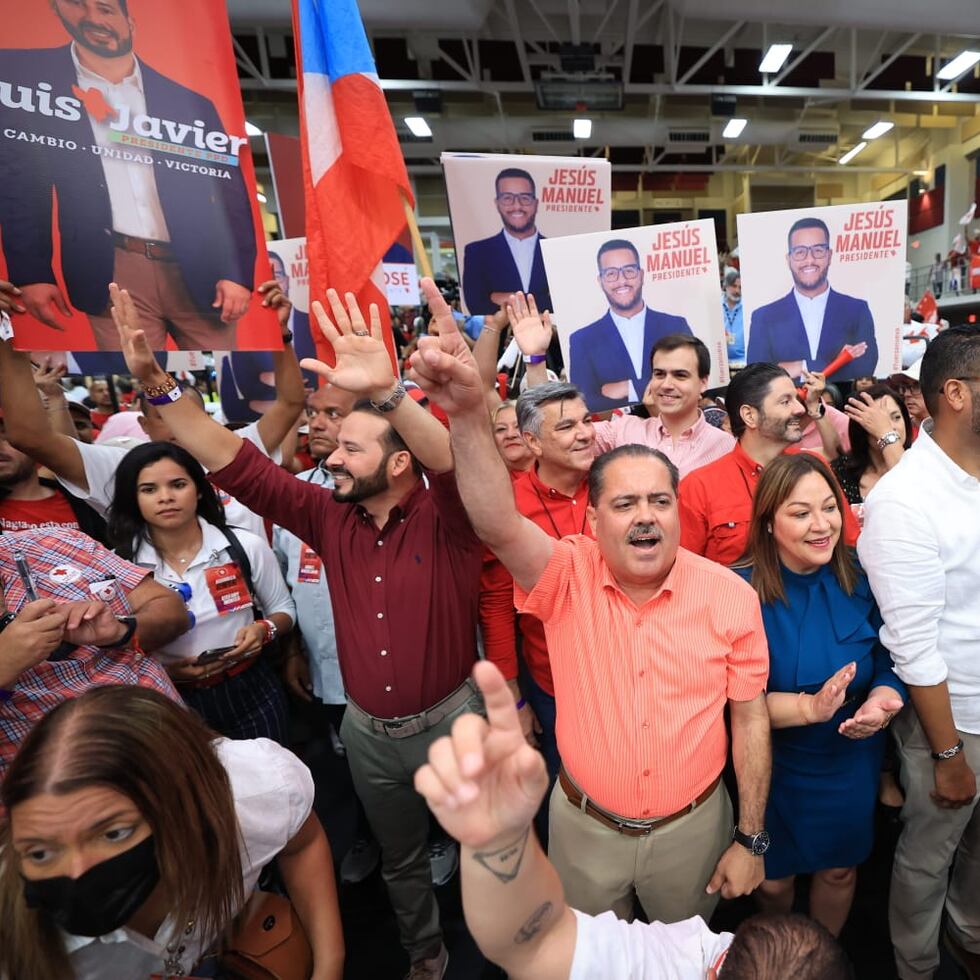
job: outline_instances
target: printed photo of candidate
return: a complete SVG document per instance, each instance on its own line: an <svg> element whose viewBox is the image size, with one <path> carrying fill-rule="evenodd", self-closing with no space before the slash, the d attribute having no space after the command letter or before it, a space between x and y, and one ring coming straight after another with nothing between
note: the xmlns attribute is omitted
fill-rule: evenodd
<svg viewBox="0 0 980 980"><path fill-rule="evenodd" d="M239 162L217 162L235 157L246 139L226 134L216 107L208 98L167 77L138 57L139 35L130 0L50 0L49 15L59 21L67 42L59 47L1 51L4 78L20 96L20 112L13 101L1 109L4 124L28 130L33 139L11 144L5 157L0 192L0 227L9 277L22 291L20 300L33 317L59 330L55 315L71 316L69 305L87 315L99 350L119 350L119 340L109 312L108 283L115 280L132 293L153 349L164 349L169 335L181 349L206 350L234 348L236 323L247 311L253 287L257 247L250 199ZM53 202L56 198L60 241L60 272L68 296L63 295L55 271L57 250L52 239ZM168 142L208 147L208 151L166 154L152 144ZM27 92L36 94L36 105L26 106ZM153 138L131 140L150 131Z"/></svg>
<svg viewBox="0 0 980 980"><path fill-rule="evenodd" d="M462 267L462 287L465 304L469 314L486 315L495 313L513 292L533 293L540 310L551 310L551 301L540 246L541 234L537 227L538 198L534 179L528 171L509 166L497 173L494 184L494 203L502 224L500 232L488 238L471 242L465 246Z"/></svg>
<svg viewBox="0 0 980 980"><path fill-rule="evenodd" d="M804 370L822 370L846 348L854 358L834 374L834 381L847 381L865 375L874 375L879 357L872 313L867 301L833 290L828 278L833 256L829 227L822 219L803 216L793 223L788 232L786 261L794 286L785 296L755 310L750 318L747 362L767 361L781 364L793 378L800 377Z"/></svg>
<svg viewBox="0 0 980 980"><path fill-rule="evenodd" d="M602 244L597 253L597 281L609 305L604 317L570 334L570 379L582 392L588 406L594 413L640 402L652 375L650 356L653 346L662 337L673 333L693 334L686 318L648 308L643 296L643 270L638 250L629 240L613 239Z"/></svg>

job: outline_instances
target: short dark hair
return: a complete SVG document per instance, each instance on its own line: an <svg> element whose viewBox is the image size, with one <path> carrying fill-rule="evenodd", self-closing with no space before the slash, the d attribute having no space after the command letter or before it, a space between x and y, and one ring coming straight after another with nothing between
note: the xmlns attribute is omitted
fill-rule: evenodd
<svg viewBox="0 0 980 980"><path fill-rule="evenodd" d="M851 450L841 458L841 467L845 475L857 485L861 478L871 464L871 455L870 442L867 430L851 417L848 423L848 433ZM905 401L894 388L886 384L876 384L854 397L860 399L861 394L866 394L874 401L890 396L896 403L903 417L905 429L904 449L910 448L912 441L912 422Z"/></svg>
<svg viewBox="0 0 980 980"><path fill-rule="evenodd" d="M797 220L790 228L787 237L787 248L793 247L791 240L794 233L799 230L814 228L822 230L826 236L828 245L830 244L830 233L827 225L822 219L811 217L805 217Z"/></svg>
<svg viewBox="0 0 980 980"><path fill-rule="evenodd" d="M736 373L729 384L725 397L725 406L729 416L733 435L738 439L745 430L746 426L739 409L746 405L760 410L774 380L789 376L785 370L776 364L765 362L755 362Z"/></svg>
<svg viewBox="0 0 980 980"><path fill-rule="evenodd" d="M384 413L378 411L370 399L362 399L357 401L351 410L352 413L357 412L374 416L385 422L386 426L380 440L384 454L384 462L396 452L407 452L411 459L413 471L417 477L422 475L421 465L401 436Z"/></svg>
<svg viewBox="0 0 980 980"><path fill-rule="evenodd" d="M652 458L664 465L668 471L674 496L678 493L679 472L674 463L662 452L643 444L629 443L620 446L596 457L589 472L588 481L589 502L592 506L596 506L604 488L604 470L612 463L621 458Z"/></svg>
<svg viewBox="0 0 980 980"><path fill-rule="evenodd" d="M941 403L940 394L947 381L958 378L980 376L980 324L964 324L941 331L929 344L923 356L920 371L920 386L926 406L931 416L935 417Z"/></svg>
<svg viewBox="0 0 980 980"><path fill-rule="evenodd" d="M651 369L653 364L653 359L656 353L662 351L668 352L684 348L692 349L696 355L698 372L698 377L702 379L709 377L711 366L710 353L705 344L698 338L689 334L674 333L666 335L658 340L651 349L650 358Z"/></svg>
<svg viewBox="0 0 980 980"><path fill-rule="evenodd" d="M623 239L614 239L605 242L601 245L596 255L597 267L601 273L601 259L602 255L610 251L624 249L631 251L634 255L639 265L639 254L637 249L634 244L627 240Z"/></svg>
<svg viewBox="0 0 980 980"><path fill-rule="evenodd" d="M789 977L799 980L854 980L853 968L839 944L823 926L811 918L798 914L759 914L746 919L738 928L725 960L722 974L725 980L784 980Z"/></svg>
<svg viewBox="0 0 980 980"><path fill-rule="evenodd" d="M514 178L523 179L529 182L532 189L532 193L536 193L536 187L534 179L529 172L521 168L509 167L499 172L495 179L495 193L499 193L499 182L503 179Z"/></svg>

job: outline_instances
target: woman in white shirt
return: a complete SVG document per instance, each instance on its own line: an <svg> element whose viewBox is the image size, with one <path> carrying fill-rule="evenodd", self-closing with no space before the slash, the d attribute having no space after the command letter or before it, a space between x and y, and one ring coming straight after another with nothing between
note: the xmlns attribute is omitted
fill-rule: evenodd
<svg viewBox="0 0 980 980"><path fill-rule="evenodd" d="M185 450L172 443L155 442L133 448L118 466L108 526L111 546L123 557L152 570L156 580L183 595L191 622L190 630L155 652L187 701L215 731L232 738L266 737L286 743L286 703L282 686L263 652L280 634L292 628L296 610L273 552L265 540L250 532L229 527L217 496L199 463Z"/></svg>
<svg viewBox="0 0 980 980"><path fill-rule="evenodd" d="M309 771L294 755L269 740L241 741L218 740L190 713L154 690L119 686L99 688L61 704L33 729L11 766L0 793L10 819L0 826L0 919L3 923L0 975L11 980L145 980L150 974L215 976L216 959L265 864L275 858L296 913L310 941L314 956L313 980L341 980L344 951L329 845L312 807L313 785Z"/></svg>

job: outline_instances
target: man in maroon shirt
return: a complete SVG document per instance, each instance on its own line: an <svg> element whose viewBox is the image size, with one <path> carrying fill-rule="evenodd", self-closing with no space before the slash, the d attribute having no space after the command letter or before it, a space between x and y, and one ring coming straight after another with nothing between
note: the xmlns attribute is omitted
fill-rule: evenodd
<svg viewBox="0 0 980 980"><path fill-rule="evenodd" d="M339 660L349 703L341 729L355 785L382 849L382 872L412 966L411 980L438 980L445 975L449 955L443 945L427 850L428 812L412 783L414 771L425 762L431 743L448 733L456 716L482 708L482 699L468 677L476 657L477 591L483 549L470 525L456 491L448 432L432 415L405 394L404 386L393 376L376 309L372 307L370 332L352 296L349 315L334 290L328 292L336 328L317 302L312 307L337 356L336 368L304 360L336 386L364 398L341 423L337 448L326 461L334 482L334 491L295 478L181 398L175 381L161 370L147 344L132 299L112 285L114 312L128 365L181 443L210 471L210 478L254 511L293 532L322 557L333 606Z"/></svg>

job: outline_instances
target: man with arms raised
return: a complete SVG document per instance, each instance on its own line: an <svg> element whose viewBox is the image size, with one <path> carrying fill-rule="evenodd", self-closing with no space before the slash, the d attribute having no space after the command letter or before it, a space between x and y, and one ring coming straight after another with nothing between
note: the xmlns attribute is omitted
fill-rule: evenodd
<svg viewBox="0 0 980 980"><path fill-rule="evenodd" d="M595 914L609 909L628 919L638 896L649 918L673 921L698 914L709 917L718 897L748 894L761 882L767 838L762 825L770 771L769 722L764 700L768 655L757 598L734 574L679 548L675 467L660 453L643 446L625 446L597 458L590 469L588 518L596 540L580 534L557 541L514 509L509 478L487 426L483 387L475 362L439 295L429 293L430 308L440 325L440 336L424 339L411 361L416 379L448 414L460 494L478 534L514 575L518 610L535 615L544 623L556 691L558 747L564 764L551 799L551 855L572 905ZM729 705L741 811L734 837L731 805L720 777L729 749L723 713Z"/></svg>

